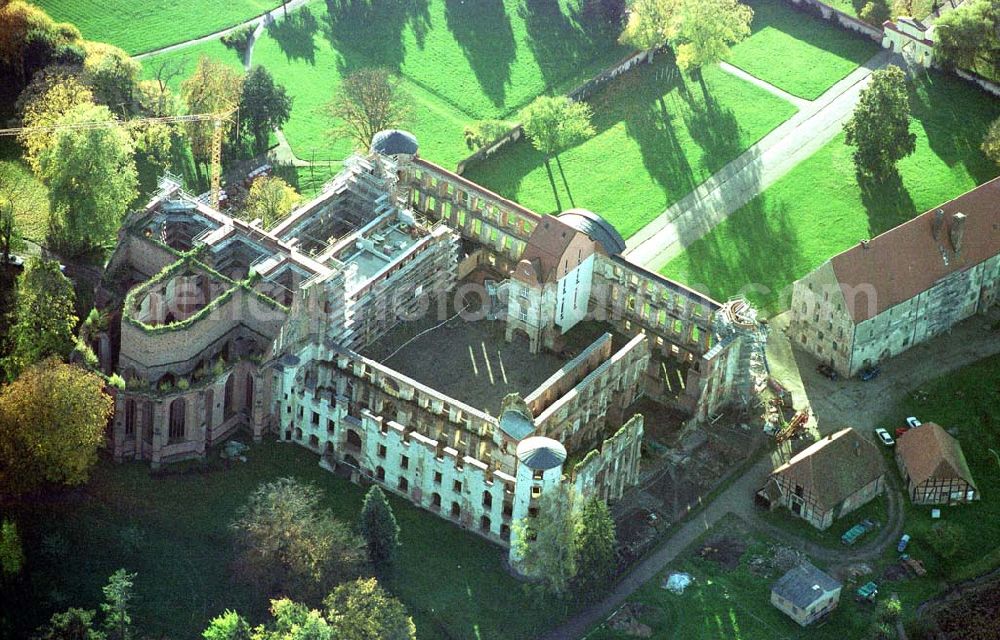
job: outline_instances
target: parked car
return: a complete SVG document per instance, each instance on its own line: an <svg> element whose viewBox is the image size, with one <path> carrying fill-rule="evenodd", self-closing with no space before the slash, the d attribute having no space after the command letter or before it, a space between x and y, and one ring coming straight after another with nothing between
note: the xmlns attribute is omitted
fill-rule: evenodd
<svg viewBox="0 0 1000 640"><path fill-rule="evenodd" d="M880 373L880 369L877 365L873 367L867 367L861 370L860 377L862 381L869 381L875 379Z"/></svg>
<svg viewBox="0 0 1000 640"><path fill-rule="evenodd" d="M913 416L911 416L906 418L906 422L909 428L916 428L921 426L922 424L920 420Z"/></svg>
<svg viewBox="0 0 1000 640"><path fill-rule="evenodd" d="M899 427L895 429L895 438L897 439L903 436L906 432L910 430L911 429L907 426L908 427Z"/></svg>
<svg viewBox="0 0 1000 640"><path fill-rule="evenodd" d="M884 446L893 446L895 443L895 441L885 428L876 428L875 433Z"/></svg>
<svg viewBox="0 0 1000 640"><path fill-rule="evenodd" d="M23 268L25 261L23 257L13 254L9 254L8 258L4 263L18 268ZM0 261L2 261L2 256L0 256Z"/></svg>
<svg viewBox="0 0 1000 640"><path fill-rule="evenodd" d="M817 372L831 380L835 381L839 379L839 374L830 365L824 364L817 365Z"/></svg>
<svg viewBox="0 0 1000 640"><path fill-rule="evenodd" d="M897 548L897 552L903 553L907 547L911 537L909 534L904 534L900 539Z"/></svg>

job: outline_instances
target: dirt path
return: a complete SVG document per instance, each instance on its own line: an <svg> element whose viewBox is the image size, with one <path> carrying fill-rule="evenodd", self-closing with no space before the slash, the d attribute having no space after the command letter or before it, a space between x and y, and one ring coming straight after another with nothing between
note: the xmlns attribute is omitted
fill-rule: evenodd
<svg viewBox="0 0 1000 640"><path fill-rule="evenodd" d="M843 125L850 117L862 91L868 84L872 72L894 62L902 64L902 60L887 51L881 51L814 101L806 103L796 115L775 129L644 227L627 241L626 256L632 261L656 272L670 260L768 187L840 133ZM748 74L732 68L741 78ZM771 86L756 79L755 84ZM781 95L786 93L774 87Z"/></svg>

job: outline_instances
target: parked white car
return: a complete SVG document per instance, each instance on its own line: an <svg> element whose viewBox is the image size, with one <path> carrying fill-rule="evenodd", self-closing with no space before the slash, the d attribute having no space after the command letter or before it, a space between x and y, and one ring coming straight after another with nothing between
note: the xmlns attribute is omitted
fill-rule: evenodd
<svg viewBox="0 0 1000 640"><path fill-rule="evenodd" d="M885 428L876 428L875 433L884 446L893 446L895 443L895 441Z"/></svg>
<svg viewBox="0 0 1000 640"><path fill-rule="evenodd" d="M915 417L911 416L906 418L907 425L911 428L915 428L920 427L922 422Z"/></svg>

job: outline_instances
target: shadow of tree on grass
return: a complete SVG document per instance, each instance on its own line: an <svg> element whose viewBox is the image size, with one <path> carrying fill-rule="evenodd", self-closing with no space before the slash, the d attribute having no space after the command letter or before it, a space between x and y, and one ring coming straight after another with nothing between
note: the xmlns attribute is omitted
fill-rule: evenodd
<svg viewBox="0 0 1000 640"><path fill-rule="evenodd" d="M528 44L538 64L547 87L556 86L592 60L599 46L610 46L614 44L604 40L597 42L564 12L559 0L522 0L517 9L519 16L523 19L528 36Z"/></svg>
<svg viewBox="0 0 1000 640"><path fill-rule="evenodd" d="M995 99L957 79L935 70L923 70L914 78L910 97L911 115L922 124L930 147L949 167L961 163L979 184L997 175L996 165L986 158L979 148L992 120L1000 115L1000 106Z"/></svg>
<svg viewBox="0 0 1000 640"><path fill-rule="evenodd" d="M502 0L446 0L445 13L448 28L461 47L483 91L497 108L505 106L506 88L511 83L510 68L516 56L516 48L510 20Z"/></svg>
<svg viewBox="0 0 1000 640"><path fill-rule="evenodd" d="M404 29L409 28L413 33L418 47L422 47L430 24L427 0L326 0L327 17L323 27L324 35L341 56L339 67L342 74L366 67L380 67L399 73L405 56L405 48L403 40Z"/></svg>
<svg viewBox="0 0 1000 640"><path fill-rule="evenodd" d="M319 27L319 23L308 7L302 7L297 11L290 14L285 18L271 24L268 28L268 34L273 38L289 60L303 60L311 65L315 65L315 55L317 48L313 38Z"/></svg>
<svg viewBox="0 0 1000 640"><path fill-rule="evenodd" d="M858 185L860 189L862 202L868 214L870 235L873 237L909 220L917 213L915 204L902 180L898 171L893 171L890 175L882 178L876 178L865 176L857 176Z"/></svg>

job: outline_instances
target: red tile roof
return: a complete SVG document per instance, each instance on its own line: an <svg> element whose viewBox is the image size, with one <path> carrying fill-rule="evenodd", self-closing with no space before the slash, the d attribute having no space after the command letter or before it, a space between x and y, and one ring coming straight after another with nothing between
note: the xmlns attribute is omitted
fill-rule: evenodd
<svg viewBox="0 0 1000 640"><path fill-rule="evenodd" d="M1000 253L1000 177L972 190L870 240L859 244L833 257L831 263L855 323L859 323L917 295L951 273L968 269ZM951 235L958 213L964 214L964 231L961 235L960 250L956 251ZM934 236L935 221L939 221L938 238Z"/></svg>
<svg viewBox="0 0 1000 640"><path fill-rule="evenodd" d="M962 479L975 489L972 475L958 441L941 427L934 423L925 423L919 427L908 430L897 439L896 455L900 457L914 486L918 486L930 479Z"/></svg>

